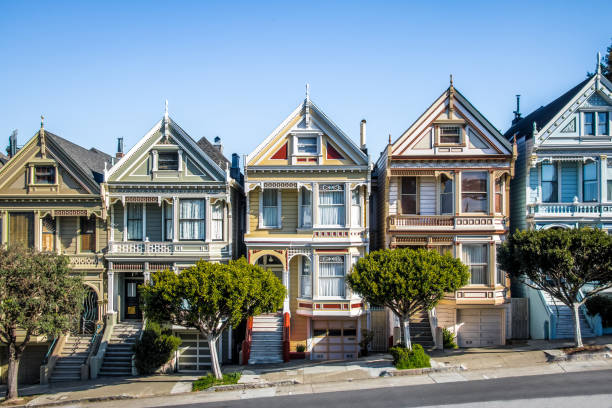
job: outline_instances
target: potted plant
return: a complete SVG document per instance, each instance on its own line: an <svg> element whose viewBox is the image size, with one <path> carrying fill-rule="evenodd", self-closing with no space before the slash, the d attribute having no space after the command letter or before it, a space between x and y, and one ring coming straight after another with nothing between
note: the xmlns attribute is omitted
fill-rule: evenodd
<svg viewBox="0 0 612 408"><path fill-rule="evenodd" d="M299 359L305 359L306 357L306 345L302 344L297 344L296 347L296 351L294 352L290 352L290 360Z"/></svg>

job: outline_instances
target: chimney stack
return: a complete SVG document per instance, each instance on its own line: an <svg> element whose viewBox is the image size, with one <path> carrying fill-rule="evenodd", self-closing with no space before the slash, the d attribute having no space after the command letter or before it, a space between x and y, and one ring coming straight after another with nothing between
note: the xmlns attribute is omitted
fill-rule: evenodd
<svg viewBox="0 0 612 408"><path fill-rule="evenodd" d="M233 152L232 157L230 172L230 176L235 180L239 181L240 175L240 159L238 154Z"/></svg>
<svg viewBox="0 0 612 408"><path fill-rule="evenodd" d="M516 97L516 110L514 111L513 112L515 116L512 122L513 125L517 123L517 122L521 120L520 105L520 95L517 94Z"/></svg>
<svg viewBox="0 0 612 408"><path fill-rule="evenodd" d="M360 123L360 144L361 150L365 152L367 151L366 144L366 120L362 119Z"/></svg>
<svg viewBox="0 0 612 408"><path fill-rule="evenodd" d="M17 151L17 136L18 132L15 128L11 134L9 138L9 146L7 150L7 151L9 158L10 158L14 157Z"/></svg>
<svg viewBox="0 0 612 408"><path fill-rule="evenodd" d="M123 137L119 137L117 140L118 144L117 145L116 159L121 159L124 155L124 148Z"/></svg>
<svg viewBox="0 0 612 408"><path fill-rule="evenodd" d="M221 138L218 136L217 135L214 139L214 146L218 149L220 153L223 153L223 146L221 142Z"/></svg>

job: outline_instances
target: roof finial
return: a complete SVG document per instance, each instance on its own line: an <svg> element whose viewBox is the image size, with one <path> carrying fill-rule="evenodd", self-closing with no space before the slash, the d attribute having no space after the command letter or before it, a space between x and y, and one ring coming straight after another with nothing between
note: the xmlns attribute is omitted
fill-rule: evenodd
<svg viewBox="0 0 612 408"><path fill-rule="evenodd" d="M532 133L533 135L537 134L537 124L534 120L532 126Z"/></svg>
<svg viewBox="0 0 612 408"><path fill-rule="evenodd" d="M453 87L453 76L454 75L450 74L450 86Z"/></svg>
<svg viewBox="0 0 612 408"><path fill-rule="evenodd" d="M41 124L40 126L41 130L44 129L44 115L39 116L41 117Z"/></svg>
<svg viewBox="0 0 612 408"><path fill-rule="evenodd" d="M168 117L168 101L166 98L165 103L165 111L164 116L166 120Z"/></svg>
<svg viewBox="0 0 612 408"><path fill-rule="evenodd" d="M309 102L310 100L310 95L309 97L310 89L309 83L306 83L306 101Z"/></svg>
<svg viewBox="0 0 612 408"><path fill-rule="evenodd" d="M601 54L599 51L597 54L597 61L596 72L597 74L601 74Z"/></svg>
<svg viewBox="0 0 612 408"><path fill-rule="evenodd" d="M391 144L392 142L391 135L389 132L388 139L388 144Z"/></svg>
<svg viewBox="0 0 612 408"><path fill-rule="evenodd" d="M41 115L41 125L39 133L40 143L40 153L42 158L45 159L46 157L46 142L44 126L44 117L45 116Z"/></svg>

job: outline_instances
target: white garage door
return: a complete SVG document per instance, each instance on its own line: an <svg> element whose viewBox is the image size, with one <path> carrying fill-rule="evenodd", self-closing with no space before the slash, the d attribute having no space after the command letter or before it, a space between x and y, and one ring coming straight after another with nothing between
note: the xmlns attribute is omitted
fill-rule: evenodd
<svg viewBox="0 0 612 408"><path fill-rule="evenodd" d="M342 359L356 359L358 355L357 330L357 324L356 320L313 320L313 358L317 360Z"/></svg>
<svg viewBox="0 0 612 408"><path fill-rule="evenodd" d="M178 369L181 372L187 372L208 371L211 367L209 347L207 340L203 339L197 332L180 332L176 335L181 338L182 342L179 348Z"/></svg>
<svg viewBox="0 0 612 408"><path fill-rule="evenodd" d="M501 310L497 309L460 309L458 312L459 329L458 327L458 342L460 347L477 347L492 346L501 344Z"/></svg>

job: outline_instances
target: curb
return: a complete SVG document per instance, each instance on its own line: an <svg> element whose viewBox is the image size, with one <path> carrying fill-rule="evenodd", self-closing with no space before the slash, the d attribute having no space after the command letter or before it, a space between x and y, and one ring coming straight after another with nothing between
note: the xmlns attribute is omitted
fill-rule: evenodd
<svg viewBox="0 0 612 408"><path fill-rule="evenodd" d="M411 369L382 371L380 375L382 377L386 377L388 376L393 377L406 376L427 375L433 373L458 372L468 370L462 365L458 366L431 367Z"/></svg>
<svg viewBox="0 0 612 408"><path fill-rule="evenodd" d="M562 355L552 354L545 351L547 358L549 363L564 362L580 361L601 360L606 360L612 358L612 354L608 351L597 352L593 353L583 353L568 355Z"/></svg>
<svg viewBox="0 0 612 408"><path fill-rule="evenodd" d="M199 391L200 392L219 392L241 390L254 389L269 388L279 386L295 385L300 383L294 380L286 380L282 381L261 383L246 383L238 384L220 385L211 387L205 390Z"/></svg>

